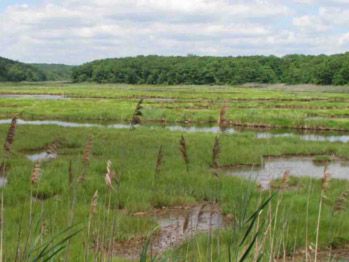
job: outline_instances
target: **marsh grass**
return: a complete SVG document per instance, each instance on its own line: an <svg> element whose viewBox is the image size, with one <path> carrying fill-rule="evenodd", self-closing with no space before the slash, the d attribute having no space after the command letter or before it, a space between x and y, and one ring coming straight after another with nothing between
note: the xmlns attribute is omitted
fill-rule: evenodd
<svg viewBox="0 0 349 262"><path fill-rule="evenodd" d="M289 178L290 184L293 180L301 186L292 190L275 190L280 192L271 199L261 213L254 216L252 227L249 219L262 204L271 196L271 192L260 192L253 182L236 177L212 176L209 167L215 158L220 166L233 164L258 163L263 155L279 156L286 154L335 154L342 157L348 157L347 145L338 143L305 143L296 137L271 139L266 143L255 138L254 134L239 134L235 136L221 135L219 139L210 134L187 134L186 138L190 143L190 173L183 172L183 156L178 151L178 142L181 138L180 133L159 130L154 137L154 131L146 128L139 128L130 134L129 130L93 130L93 157L89 157L88 176L84 183L77 183L74 174L79 174L85 165L80 156L86 144L85 139L92 131L79 128L69 130L50 126L41 127L21 126L16 130L16 141L13 145L10 162L12 167L8 172L8 184L4 191L4 199L6 226L4 233L4 258L10 261L15 257L19 246L22 254L30 249L29 245L25 249L27 236L31 234L30 240L37 238L43 243L65 228L80 222L84 228L78 237L70 238L64 250L64 257L80 259L83 249L83 257L109 260L119 252L113 249L115 243L146 236L157 224L152 217L133 217L133 212L145 212L156 207L183 206L204 201L219 203L224 215L231 214L233 222L225 229L202 234L195 236L179 247L164 254L180 261L210 261L216 258L226 262L230 256L234 259L257 259L263 251L262 261L267 261L271 257L288 256L296 250L305 246L306 226L304 222L305 218L299 214L308 208L308 241L314 243L318 237L318 250L327 247L333 240L346 239L349 225L345 219L348 213L345 208L329 220L333 213L333 206L322 205L321 216L318 220L319 197L321 193L321 181L307 178ZM66 141L59 149L60 157L53 161L42 163L43 175L33 192L52 197L32 202L32 211L30 211L30 174L33 165L19 152L26 148L34 148L51 143L53 138L60 136L64 131ZM122 186L115 192L106 185L103 175L109 172L106 159L113 159L113 163L122 174ZM331 180L331 185L326 192L326 197L333 203L343 191L347 190L348 181ZM159 144L166 148L166 161L161 161L159 178L153 186L154 162L158 163L160 149ZM97 211L93 216L88 231L92 197L97 189L99 193ZM28 221L29 213L33 213L33 224L38 224L37 229L30 232ZM67 183L67 164L70 160L75 170L68 171L71 182ZM6 127L0 127L0 138L6 140ZM320 219L319 235L316 235L316 226ZM251 228L245 240L240 244L250 226ZM18 224L23 225L19 236ZM329 231L333 232L333 236L329 237ZM68 194L70 186L73 192ZM109 171L114 169L109 164ZM44 233L41 229L45 225ZM59 258L63 253L58 253Z"/></svg>

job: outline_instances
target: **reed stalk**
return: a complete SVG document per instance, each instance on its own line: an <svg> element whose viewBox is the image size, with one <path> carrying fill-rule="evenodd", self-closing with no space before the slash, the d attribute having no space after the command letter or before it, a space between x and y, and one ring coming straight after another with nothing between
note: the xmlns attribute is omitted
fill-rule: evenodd
<svg viewBox="0 0 349 262"><path fill-rule="evenodd" d="M317 225L316 230L316 234L315 249L314 262L317 262L318 251L318 247L320 230L321 212L322 214L323 199L327 197L326 196L325 194L329 187L330 177L331 176L327 169L327 167L325 167L322 180L321 192L319 205L318 212Z"/></svg>

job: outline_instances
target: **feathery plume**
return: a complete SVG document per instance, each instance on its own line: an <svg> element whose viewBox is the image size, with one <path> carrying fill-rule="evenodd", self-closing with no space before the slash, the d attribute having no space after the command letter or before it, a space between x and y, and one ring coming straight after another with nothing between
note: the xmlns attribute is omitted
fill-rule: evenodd
<svg viewBox="0 0 349 262"><path fill-rule="evenodd" d="M31 178L31 182L33 185L37 185L40 179L42 173L41 172L41 165L39 161L38 160L35 164L33 169L32 172Z"/></svg>
<svg viewBox="0 0 349 262"><path fill-rule="evenodd" d="M183 159L185 163L187 172L189 171L189 163L188 150L186 141L183 135L182 134L180 141L180 151Z"/></svg>
<svg viewBox="0 0 349 262"><path fill-rule="evenodd" d="M287 189L289 185L289 174L290 174L289 170L286 170L283 174L281 182L281 189Z"/></svg>
<svg viewBox="0 0 349 262"><path fill-rule="evenodd" d="M90 214L95 214L97 213L98 197L98 190L96 191L95 192L92 198L90 208Z"/></svg>
<svg viewBox="0 0 349 262"><path fill-rule="evenodd" d="M219 120L219 125L220 127L224 127L227 123L227 121L225 117L227 111L229 107L225 105L225 106L222 107L220 111Z"/></svg>
<svg viewBox="0 0 349 262"><path fill-rule="evenodd" d="M163 152L162 145L160 145L158 152L156 164L155 173L157 177L160 173L162 164L163 164L163 159L164 155Z"/></svg>
<svg viewBox="0 0 349 262"><path fill-rule="evenodd" d="M212 167L214 168L218 168L219 166L219 156L221 151L220 149L220 145L219 138L217 137L215 137L215 141L212 149Z"/></svg>
<svg viewBox="0 0 349 262"><path fill-rule="evenodd" d="M143 109L142 102L143 104L143 99L140 99L137 104L131 120L131 127L134 128L134 125L140 124L141 122L141 117L143 116L142 109Z"/></svg>
<svg viewBox="0 0 349 262"><path fill-rule="evenodd" d="M327 191L329 187L329 183L331 178L331 175L327 168L327 165L324 170L322 181L322 189L323 191Z"/></svg>
<svg viewBox="0 0 349 262"><path fill-rule="evenodd" d="M345 210L346 209L349 198L349 189L348 189L344 191L339 195L334 204L334 212L336 212L338 213Z"/></svg>
<svg viewBox="0 0 349 262"><path fill-rule="evenodd" d="M105 182L107 186L111 189L113 189L112 183L112 179L114 175L114 171L112 169L112 163L109 159L107 162L107 173L105 175Z"/></svg>
<svg viewBox="0 0 349 262"><path fill-rule="evenodd" d="M46 149L47 154L52 154L50 155L57 154L58 146L58 142L56 141L47 146L47 151Z"/></svg>
<svg viewBox="0 0 349 262"><path fill-rule="evenodd" d="M6 177L7 169L8 169L6 165L5 161L3 161L0 166L0 177Z"/></svg>
<svg viewBox="0 0 349 262"><path fill-rule="evenodd" d="M83 153L83 161L85 166L88 166L90 160L90 156L92 151L93 145L93 137L91 136L89 136L88 140L85 146Z"/></svg>
<svg viewBox="0 0 349 262"><path fill-rule="evenodd" d="M72 160L69 161L68 172L68 184L70 188L73 183L74 178L72 166Z"/></svg>
<svg viewBox="0 0 349 262"><path fill-rule="evenodd" d="M5 143L4 145L4 149L7 154L9 154L11 151L14 140L17 124L17 118L15 115L12 119L10 127L9 127Z"/></svg>

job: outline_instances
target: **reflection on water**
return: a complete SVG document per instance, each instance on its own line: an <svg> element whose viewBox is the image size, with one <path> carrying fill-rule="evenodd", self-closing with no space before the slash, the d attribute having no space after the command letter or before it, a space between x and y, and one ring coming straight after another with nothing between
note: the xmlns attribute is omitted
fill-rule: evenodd
<svg viewBox="0 0 349 262"><path fill-rule="evenodd" d="M258 167L242 168L231 170L226 173L227 175L240 176L246 178L252 179L261 185L261 187L265 189L269 188L271 181L278 178L282 177L285 171L289 171L289 176L304 177L322 178L324 170L325 164L315 164L312 158L308 157L301 158L297 157L293 157L295 158L265 159L262 167ZM331 178L344 179L349 179L349 162L338 161L328 163L328 170L331 174Z"/></svg>
<svg viewBox="0 0 349 262"><path fill-rule="evenodd" d="M0 188L2 188L6 186L7 182L7 178L4 177L0 177Z"/></svg>
<svg viewBox="0 0 349 262"><path fill-rule="evenodd" d="M166 250L171 247L179 245L179 244L198 233L208 232L214 229L222 228L224 225L223 217L218 208L219 207L209 204L202 204L204 205L195 206L189 210L185 210L181 209L180 212L174 212L170 213L163 217L157 218L160 225L160 230L159 235L152 244L152 248L156 253L160 253Z"/></svg>
<svg viewBox="0 0 349 262"><path fill-rule="evenodd" d="M25 99L30 99L47 100L56 100L62 99L66 98L62 95L49 95L45 94L41 95L37 94L0 94L0 99L3 98L8 98Z"/></svg>
<svg viewBox="0 0 349 262"><path fill-rule="evenodd" d="M154 124L150 125L146 124L142 126L149 128L156 129L163 128L170 131L175 132L202 133L225 134L231 135L233 134L250 132L248 133L254 133L258 139L267 139L277 137L297 137L303 140L308 141L315 141L340 142L345 143L349 142L349 135L341 133L336 134L330 133L315 133L317 132L311 133L310 132L304 133L292 133L288 130L276 130L279 132L270 132L260 131L252 129L242 129L242 130L230 127L228 128L223 128L216 126L192 126L170 125L156 125ZM130 124L120 123L111 124L109 123L86 123L72 122L53 120L34 120L34 121L18 119L17 121L18 125L54 125L64 127L68 127L72 128L77 127L88 128L92 127L99 128L126 129L130 128ZM12 119L4 119L0 120L0 124L10 124Z"/></svg>
<svg viewBox="0 0 349 262"><path fill-rule="evenodd" d="M57 154L55 153L42 152L42 153L33 154L31 155L27 155L27 158L32 161L35 162L39 161L55 159L57 158Z"/></svg>

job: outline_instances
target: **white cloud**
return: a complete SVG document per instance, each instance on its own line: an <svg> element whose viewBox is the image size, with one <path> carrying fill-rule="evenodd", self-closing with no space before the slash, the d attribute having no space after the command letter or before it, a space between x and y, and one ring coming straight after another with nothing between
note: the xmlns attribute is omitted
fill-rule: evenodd
<svg viewBox="0 0 349 262"><path fill-rule="evenodd" d="M37 6L21 5L10 6L0 16L0 55L20 60L34 62L62 62L75 64L99 58L144 54L183 55L191 53L202 55L228 55L273 54L281 55L289 53L338 52L344 51L345 45L338 42L346 32L334 33L330 39L327 35L334 27L345 30L349 24L348 18L334 19L340 11L344 17L348 11L340 10L336 7L319 5L317 15L312 10L309 15L299 11L296 5L313 4L320 1L310 0L279 1L274 0L126 0L46 0ZM348 1L334 0L338 4Z"/></svg>

